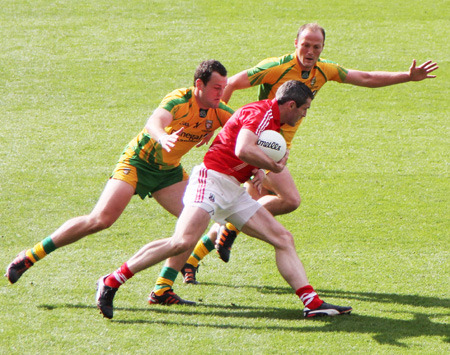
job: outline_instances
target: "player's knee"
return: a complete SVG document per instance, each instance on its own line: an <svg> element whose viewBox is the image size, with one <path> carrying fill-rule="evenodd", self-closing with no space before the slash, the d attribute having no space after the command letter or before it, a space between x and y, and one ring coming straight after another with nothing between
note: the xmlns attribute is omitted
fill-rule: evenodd
<svg viewBox="0 0 450 355"><path fill-rule="evenodd" d="M177 255L194 248L196 243L195 242L192 238L188 238L185 236L182 238L178 238L172 237L171 240L171 248L175 255Z"/></svg>
<svg viewBox="0 0 450 355"><path fill-rule="evenodd" d="M300 195L296 194L291 194L293 195L286 196L282 196L281 199L283 200L283 204L285 212L285 213L289 213L294 211L299 207L301 203L301 199Z"/></svg>
<svg viewBox="0 0 450 355"><path fill-rule="evenodd" d="M274 246L276 248L282 249L295 247L294 239L292 234L287 230L284 230L278 234L278 236L275 241Z"/></svg>
<svg viewBox="0 0 450 355"><path fill-rule="evenodd" d="M89 223L90 231L91 233L95 233L101 231L110 227L114 224L115 220L107 216L101 215L96 215L92 216L89 216Z"/></svg>

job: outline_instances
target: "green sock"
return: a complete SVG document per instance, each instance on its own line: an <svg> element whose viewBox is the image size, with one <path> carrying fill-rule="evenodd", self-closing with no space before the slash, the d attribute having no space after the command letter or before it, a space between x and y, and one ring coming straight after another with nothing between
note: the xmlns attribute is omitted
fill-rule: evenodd
<svg viewBox="0 0 450 355"><path fill-rule="evenodd" d="M178 273L179 272L172 268L168 267L163 267L157 280L154 289L154 291L157 296L161 296L164 292L170 289L171 289L178 274Z"/></svg>
<svg viewBox="0 0 450 355"><path fill-rule="evenodd" d="M50 236L38 243L32 248L27 250L26 254L31 260L34 263L42 259L49 254L55 250L56 248Z"/></svg>

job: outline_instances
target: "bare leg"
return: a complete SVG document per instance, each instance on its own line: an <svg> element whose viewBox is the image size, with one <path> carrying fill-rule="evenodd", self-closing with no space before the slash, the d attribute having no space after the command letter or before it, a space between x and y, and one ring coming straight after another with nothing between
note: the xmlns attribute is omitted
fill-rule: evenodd
<svg viewBox="0 0 450 355"><path fill-rule="evenodd" d="M309 284L305 270L296 252L294 241L291 233L284 228L265 208L260 208L244 226L242 231L248 235L262 240L274 246L277 266L280 273L283 277L294 290L298 289Z"/></svg>
<svg viewBox="0 0 450 355"><path fill-rule="evenodd" d="M203 209L196 207L189 207L184 209L178 220L174 234L172 237L151 242L146 245L131 258L127 262L128 267L133 274L137 273L166 259L172 256L176 265L183 266L195 245L209 224L210 218L209 214Z"/></svg>
<svg viewBox="0 0 450 355"><path fill-rule="evenodd" d="M56 230L51 236L52 240L56 247L61 247L73 243L86 236L108 228L119 218L131 199L135 191L132 185L120 180L110 179L107 183L96 205L90 214L73 218L67 221Z"/></svg>
<svg viewBox="0 0 450 355"><path fill-rule="evenodd" d="M263 193L259 194L256 189L254 189L252 185L246 183L247 190L252 197L257 200L270 212L275 216L289 213L297 209L301 202L300 196L294 181L287 167L285 167L282 172L278 173L269 172L266 176L263 186ZM275 193L275 195L269 193L269 191Z"/></svg>
<svg viewBox="0 0 450 355"><path fill-rule="evenodd" d="M188 180L186 180L170 186L154 193L152 195L163 208L177 217L180 216L184 206L183 205L182 200L186 187L188 183ZM179 271L184 266L184 262L180 265L182 259L187 260L193 249L193 248L183 253L176 258L171 258L167 259L164 266L169 267Z"/></svg>
<svg viewBox="0 0 450 355"><path fill-rule="evenodd" d="M185 180L169 186L160 190L156 192L152 193L153 198L165 209L173 215L179 217L183 209L183 203L182 201L185 190L189 180Z"/></svg>

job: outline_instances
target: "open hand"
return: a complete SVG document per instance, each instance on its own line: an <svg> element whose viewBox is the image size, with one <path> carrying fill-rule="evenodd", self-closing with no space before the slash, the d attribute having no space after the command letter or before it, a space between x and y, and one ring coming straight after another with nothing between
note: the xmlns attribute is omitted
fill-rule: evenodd
<svg viewBox="0 0 450 355"><path fill-rule="evenodd" d="M410 80L413 81L420 81L429 78L434 78L437 76L435 75L430 75L428 74L432 72L439 68L436 63L430 60L424 63L417 67L416 66L416 60L414 59L412 64L409 70Z"/></svg>

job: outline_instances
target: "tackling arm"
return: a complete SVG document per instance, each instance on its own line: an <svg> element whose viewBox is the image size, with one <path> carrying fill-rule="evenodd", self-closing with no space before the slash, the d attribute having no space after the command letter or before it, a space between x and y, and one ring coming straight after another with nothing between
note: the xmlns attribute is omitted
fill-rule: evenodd
<svg viewBox="0 0 450 355"><path fill-rule="evenodd" d="M169 135L165 130L166 127L170 125L173 120L172 114L168 111L162 108L157 108L148 120L145 126L146 130L147 130L152 138L161 144L161 145L166 151L170 152L172 147L173 147L178 139L178 135L183 131L184 127L173 133Z"/></svg>

